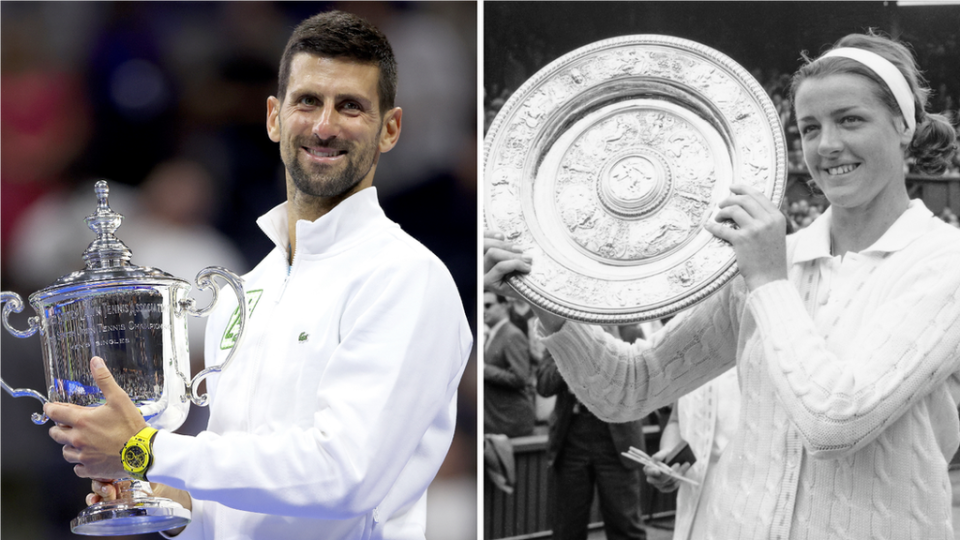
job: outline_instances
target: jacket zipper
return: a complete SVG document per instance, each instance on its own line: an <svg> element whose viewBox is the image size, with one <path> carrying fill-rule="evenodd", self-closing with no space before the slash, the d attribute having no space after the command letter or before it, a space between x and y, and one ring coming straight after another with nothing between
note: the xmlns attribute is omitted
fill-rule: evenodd
<svg viewBox="0 0 960 540"><path fill-rule="evenodd" d="M246 429L250 429L253 424L253 417L254 407L259 401L260 385L256 382L262 380L264 366L267 362L261 353L264 337L269 332L262 332L256 344L255 348L251 350L254 365L252 383L252 389L250 393L251 398L248 402L248 412L246 416ZM267 303L271 312L262 320L269 321L272 317L272 313L281 302L286 288L298 259L295 253L291 264L288 269L288 273L284 279L275 301ZM267 327L271 326L268 322Z"/></svg>

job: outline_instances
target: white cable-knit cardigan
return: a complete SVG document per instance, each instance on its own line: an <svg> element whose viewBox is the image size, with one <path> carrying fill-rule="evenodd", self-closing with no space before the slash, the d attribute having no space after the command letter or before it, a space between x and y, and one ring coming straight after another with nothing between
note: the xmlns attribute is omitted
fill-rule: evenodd
<svg viewBox="0 0 960 540"><path fill-rule="evenodd" d="M871 248L839 258L829 255L829 210L808 228L787 238L789 280L771 282L750 293L739 277L703 304L675 318L661 333L631 346L611 339L594 327L570 323L544 340L574 394L602 419L619 423L640 417L690 391L737 363L743 403L738 430L719 462L717 488L706 505L712 539L953 539L950 483L946 466L960 444L957 404L960 389L960 232L935 218L920 201L911 201L910 207Z"/></svg>

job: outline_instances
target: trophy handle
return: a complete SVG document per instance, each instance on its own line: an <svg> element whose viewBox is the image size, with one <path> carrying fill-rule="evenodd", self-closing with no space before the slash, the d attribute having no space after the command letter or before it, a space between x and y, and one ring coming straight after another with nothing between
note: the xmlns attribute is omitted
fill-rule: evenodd
<svg viewBox="0 0 960 540"><path fill-rule="evenodd" d="M19 331L11 326L8 319L11 313L21 313L25 307L22 298L18 293L4 291L0 293L0 302L3 306L2 311L2 324L10 333L19 338L26 338L32 336L39 328L39 317L28 318L29 328L24 331ZM0 376L0 387L14 397L32 397L39 400L44 405L47 401L46 397L33 389L12 389ZM47 422L49 418L44 413L32 413L31 418L35 424L41 425Z"/></svg>
<svg viewBox="0 0 960 540"><path fill-rule="evenodd" d="M226 368L233 358L241 341L247 318L245 295L242 278L231 272L221 267L210 266L200 271L196 279L196 283L201 290L212 289L214 296L209 306L202 309L196 308L194 299L190 298L180 301L180 306L190 314L199 317L206 316L218 301L219 289L213 280L213 276L219 276L230 286L238 298L239 326L235 343L222 364L206 368L195 376L189 383L187 387L187 394L192 402L199 406L206 406L208 402L208 394L199 396L195 393L200 382L210 374L219 372Z"/></svg>
<svg viewBox="0 0 960 540"><path fill-rule="evenodd" d="M0 293L0 304L3 304L2 315L2 324L10 333L19 338L26 338L32 336L39 328L39 317L32 317L28 319L29 328L24 331L20 331L12 327L8 320L11 313L19 313L23 311L24 307L24 303L21 296L14 292L5 291Z"/></svg>
<svg viewBox="0 0 960 540"><path fill-rule="evenodd" d="M0 385L4 391L8 393L13 397L32 397L38 400L44 405L48 400L43 395L36 391L31 389L13 389L0 378ZM34 423L41 426L49 420L45 413L32 413L31 418Z"/></svg>

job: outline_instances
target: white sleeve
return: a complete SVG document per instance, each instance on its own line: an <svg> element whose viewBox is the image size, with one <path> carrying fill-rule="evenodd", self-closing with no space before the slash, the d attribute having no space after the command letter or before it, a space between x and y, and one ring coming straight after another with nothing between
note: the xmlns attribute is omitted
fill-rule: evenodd
<svg viewBox="0 0 960 540"><path fill-rule="evenodd" d="M378 507L404 471L404 495L413 502L423 494L439 468L454 433L456 390L472 346L472 339L453 280L443 265L434 259L413 259L400 264L383 264L354 292L341 317L341 341L329 359L317 392L319 406L310 429L283 425L269 435L241 432L218 434L203 432L195 438L166 432L158 434L154 447L157 460L149 479L189 491L194 499L210 500L238 510L277 515L341 520L367 513Z"/></svg>
<svg viewBox="0 0 960 540"><path fill-rule="evenodd" d="M159 533L162 537L173 540L204 540L206 531L204 505L204 501L195 499L192 500L191 517L191 521L181 532L174 536L169 535L166 531L160 531Z"/></svg>
<svg viewBox="0 0 960 540"><path fill-rule="evenodd" d="M607 422L626 422L641 418L658 408L669 404L735 365L742 299L743 279L738 277L702 304L678 316L648 340L638 340L632 345L615 338L599 328L568 322L556 333L544 338L544 343L556 360L558 368L574 394L597 416Z"/></svg>
<svg viewBox="0 0 960 540"><path fill-rule="evenodd" d="M888 426L960 368L960 273L955 270L960 264L956 256L920 261L888 288L891 293L859 321L845 320L846 328L837 329L848 334L847 354L841 358L828 349L825 340L818 332L795 287L784 280L769 283L753 291L748 298L748 305L755 317L767 358L767 368L781 402L791 420L797 427L809 452L816 457L832 458L854 452L876 438Z"/></svg>

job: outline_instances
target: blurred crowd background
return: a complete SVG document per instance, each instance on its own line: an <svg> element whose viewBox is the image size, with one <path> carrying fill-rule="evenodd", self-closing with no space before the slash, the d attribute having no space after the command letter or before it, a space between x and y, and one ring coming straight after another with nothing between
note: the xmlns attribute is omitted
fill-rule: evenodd
<svg viewBox="0 0 960 540"><path fill-rule="evenodd" d="M200 268L215 264L243 274L274 247L255 224L255 219L286 199L278 145L268 139L265 126L267 97L275 93L280 55L293 27L303 19L328 8L355 12L377 25L392 43L399 66L398 105L404 109L401 143L381 161L375 181L385 212L445 261L458 285L467 315L476 328L477 4L470 2L1 2L0 10L0 287L25 297L82 266L81 254L94 237L82 220L97 207L92 185L100 178L110 181L110 205L126 217L116 235L133 250L133 264L155 267L192 282ZM84 506L90 483L75 476L44 427L34 425L28 417L41 406L35 399L12 399L3 393L0 426L0 538L37 540L74 538L67 525ZM439 539L473 538L476 534L476 360L467 367L460 389L458 429L451 452L430 491L429 537ZM38 337L19 339L0 331L4 379L11 387L45 388ZM202 363L202 318L190 331L194 373ZM183 432L197 432L205 426L206 410L194 407ZM10 318L16 328L26 328L26 313ZM196 294L201 306L210 296Z"/></svg>

